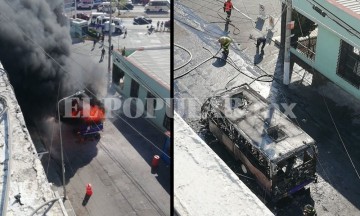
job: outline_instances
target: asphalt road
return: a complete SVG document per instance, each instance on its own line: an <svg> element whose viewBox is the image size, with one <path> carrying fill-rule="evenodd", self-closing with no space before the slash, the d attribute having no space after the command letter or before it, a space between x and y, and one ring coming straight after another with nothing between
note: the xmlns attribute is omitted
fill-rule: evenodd
<svg viewBox="0 0 360 216"><path fill-rule="evenodd" d="M121 10L116 11L113 15L120 17L130 17L143 16L147 16L153 18L163 18L170 17L170 12L145 12L144 10L144 6L140 5L135 5L133 9L131 10ZM79 9L78 8L77 13L82 13L89 14L92 12L97 12L97 10L95 9L90 10L86 9ZM70 10L70 9L65 12L69 15L73 15L75 14L75 10ZM119 13L120 11L120 15Z"/></svg>
<svg viewBox="0 0 360 216"><path fill-rule="evenodd" d="M175 109L207 142L214 150L237 174L241 172L236 163L223 147L210 135L204 130L199 122L201 105L207 97L243 83L253 81L247 76L256 77L265 73L274 75L277 81L269 82L255 82L252 87L270 101L274 103L297 103L293 111L297 118L292 120L316 140L319 151L318 168L319 182L310 185L310 196L300 194L284 201L276 207L268 206L276 215L302 215L302 208L306 203L314 204L319 215L358 215L360 206L360 191L358 185L360 180L350 160L358 170L360 166L360 152L357 144L360 140L358 134L360 130L359 119L359 102L319 75L312 75L300 69L293 70L292 79L292 84L285 88L282 84L282 68L281 51L273 45L266 45L264 58L255 66L253 60L259 56L255 51L254 41L249 38L250 34L258 36L263 33L255 28L254 21L258 14L259 3L265 3L261 1L251 1L245 0L233 2L242 14L233 12L232 26L225 30L223 21L219 14L225 16L221 11L221 2L213 0L199 2L190 0L175 1L174 17L175 17L174 42L188 49L192 55L191 63L173 73L175 77L179 76L197 67L185 76L174 81ZM198 65L216 53L220 49L216 38L227 34L235 40L230 49L230 59L247 75L241 74L223 61L212 59L199 66ZM190 58L189 54L181 48L175 47L174 60L175 67L182 65ZM274 17L279 14L279 1L265 1L270 14L274 12ZM257 194L260 199L264 201L263 194L257 189L257 185L243 177L239 176L242 181ZM331 119L327 106L337 126L338 134ZM327 92L332 92L333 96L328 98ZM339 133L344 143L339 139Z"/></svg>

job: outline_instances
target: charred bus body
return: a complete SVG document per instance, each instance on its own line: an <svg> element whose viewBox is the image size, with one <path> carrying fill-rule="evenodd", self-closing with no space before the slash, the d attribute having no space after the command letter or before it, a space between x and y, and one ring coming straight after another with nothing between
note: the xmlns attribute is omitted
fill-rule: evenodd
<svg viewBox="0 0 360 216"><path fill-rule="evenodd" d="M92 139L100 139L100 133L103 129L103 123L105 116L105 110L104 105L101 100L96 97L90 97L91 94L86 91L79 95L62 102L59 107L61 121L70 125L74 126L74 133L83 141L89 138ZM71 111L65 115L65 103L69 103L66 105L71 108ZM69 110L66 111L69 112Z"/></svg>
<svg viewBox="0 0 360 216"><path fill-rule="evenodd" d="M210 98L204 103L201 110L202 120L209 128L212 134L231 152L235 159L241 161L241 169L246 173L249 171L256 179L258 183L266 192L272 202L276 202L282 198L294 193L317 179L316 174L317 149L314 140L300 128L292 123L288 117L266 101L263 97L253 90L247 84L232 90Z"/></svg>

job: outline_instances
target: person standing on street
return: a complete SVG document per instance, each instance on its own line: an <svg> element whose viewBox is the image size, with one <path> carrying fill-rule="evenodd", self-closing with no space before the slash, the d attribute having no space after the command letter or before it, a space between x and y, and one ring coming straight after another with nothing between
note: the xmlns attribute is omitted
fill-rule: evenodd
<svg viewBox="0 0 360 216"><path fill-rule="evenodd" d="M261 51L262 49L262 52L264 48L266 43L266 38L264 37L261 37L257 38L257 42L256 46L258 50L261 43L262 43Z"/></svg>
<svg viewBox="0 0 360 216"><path fill-rule="evenodd" d="M104 44L104 34L103 33L101 37L102 47Z"/></svg>
<svg viewBox="0 0 360 216"><path fill-rule="evenodd" d="M125 28L124 35L123 39L124 38L125 39L127 35L127 28Z"/></svg>
<svg viewBox="0 0 360 216"><path fill-rule="evenodd" d="M122 50L122 56L125 56L126 52L126 48L124 47Z"/></svg>
<svg viewBox="0 0 360 216"><path fill-rule="evenodd" d="M157 32L159 29L160 21L158 21L157 24Z"/></svg>
<svg viewBox="0 0 360 216"><path fill-rule="evenodd" d="M223 50L223 52L222 53L227 56L228 56L229 52L229 47L232 41L232 39L226 36L223 36L219 38L218 41L220 43L221 47Z"/></svg>
<svg viewBox="0 0 360 216"><path fill-rule="evenodd" d="M227 16L226 20L229 21L230 21L231 12L233 8L233 4L232 4L231 0L227 0L224 4L224 8L223 6L224 12L228 13L227 14Z"/></svg>
<svg viewBox="0 0 360 216"><path fill-rule="evenodd" d="M164 23L164 22L162 21L160 25L160 32L163 27Z"/></svg>
<svg viewBox="0 0 360 216"><path fill-rule="evenodd" d="M15 200L16 203L17 201L20 205L24 205L23 204L21 201L21 194L20 193L14 196Z"/></svg>
<svg viewBox="0 0 360 216"><path fill-rule="evenodd" d="M105 48L103 47L101 51L101 57L100 61L102 61L104 57L105 53Z"/></svg>

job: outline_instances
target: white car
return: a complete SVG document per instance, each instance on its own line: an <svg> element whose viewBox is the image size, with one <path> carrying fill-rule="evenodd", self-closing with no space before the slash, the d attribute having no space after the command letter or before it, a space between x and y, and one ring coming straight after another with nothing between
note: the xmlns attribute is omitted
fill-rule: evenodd
<svg viewBox="0 0 360 216"><path fill-rule="evenodd" d="M77 4L77 8L80 9L91 9L92 8L92 4L88 2L81 2Z"/></svg>

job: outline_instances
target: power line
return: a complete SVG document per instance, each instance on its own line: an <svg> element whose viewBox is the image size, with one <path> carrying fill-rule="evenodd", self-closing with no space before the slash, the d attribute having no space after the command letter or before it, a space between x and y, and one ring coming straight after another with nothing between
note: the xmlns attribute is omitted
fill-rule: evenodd
<svg viewBox="0 0 360 216"><path fill-rule="evenodd" d="M328 112L330 116L332 122L336 130L338 136L343 146L350 161L354 169L356 174L360 181L360 176L355 166L351 157L343 140L334 120L329 108L325 99L323 95L323 100L326 106Z"/></svg>

